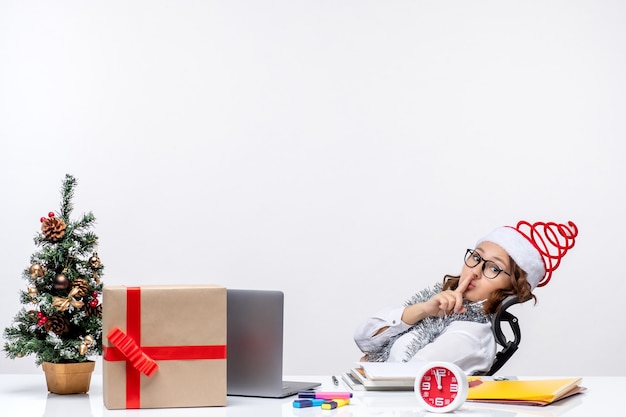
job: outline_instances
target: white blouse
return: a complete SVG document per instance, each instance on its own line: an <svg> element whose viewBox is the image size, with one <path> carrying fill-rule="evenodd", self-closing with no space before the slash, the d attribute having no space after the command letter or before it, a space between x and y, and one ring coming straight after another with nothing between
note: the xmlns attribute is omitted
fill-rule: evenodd
<svg viewBox="0 0 626 417"><path fill-rule="evenodd" d="M469 375L475 372L489 370L495 358L496 346L490 323L480 323L468 321L454 321L432 342L421 349L409 360L414 361L443 361L455 363ZM383 309L365 321L355 330L354 339L357 345L364 354L376 350L390 338L409 329L412 326L400 320L405 307ZM413 334L409 332L396 339L390 350L388 362L400 362L405 359L408 346L413 338ZM390 327L376 336L373 336L378 330L386 326Z"/></svg>

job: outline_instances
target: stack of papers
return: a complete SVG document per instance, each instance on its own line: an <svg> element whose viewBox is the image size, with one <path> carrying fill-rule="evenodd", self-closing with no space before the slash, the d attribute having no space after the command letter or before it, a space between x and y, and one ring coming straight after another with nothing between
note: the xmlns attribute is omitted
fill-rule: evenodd
<svg viewBox="0 0 626 417"><path fill-rule="evenodd" d="M387 362L383 363L379 362L363 362L346 373L342 374L342 378L346 384L350 386L353 390L414 390L415 376L424 365L424 362L399 363Z"/></svg>
<svg viewBox="0 0 626 417"><path fill-rule="evenodd" d="M542 406L550 404L578 393L583 392L586 388L581 386L582 378L541 379L527 380L489 380L481 378L470 378L470 381L474 381L470 387L467 400L472 401L506 404L525 405L535 405Z"/></svg>
<svg viewBox="0 0 626 417"><path fill-rule="evenodd" d="M582 378L532 379L499 380L492 377L473 377L468 377L470 384L467 400L478 402L503 404L544 406L585 391L585 387L581 386ZM390 362L360 362L347 373L342 374L343 381L354 390L413 390L416 376L423 369L425 362L394 363Z"/></svg>

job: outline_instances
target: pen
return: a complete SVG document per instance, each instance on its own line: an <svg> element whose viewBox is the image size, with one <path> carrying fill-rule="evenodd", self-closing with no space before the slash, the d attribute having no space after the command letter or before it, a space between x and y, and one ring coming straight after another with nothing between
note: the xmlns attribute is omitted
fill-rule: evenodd
<svg viewBox="0 0 626 417"><path fill-rule="evenodd" d="M333 400L328 400L324 402L321 406L322 409L328 410L337 408L342 406L347 405L350 403L350 399L335 399Z"/></svg>
<svg viewBox="0 0 626 417"><path fill-rule="evenodd" d="M337 377L333 375L332 378L333 384L336 386L340 385L339 384L339 382L337 378L335 378Z"/></svg>
<svg viewBox="0 0 626 417"><path fill-rule="evenodd" d="M298 393L298 398L303 399L303 398L308 399L313 399L311 398L320 399L330 400L339 399L349 399L352 397L352 393L348 392L330 391L332 392L308 391L302 391Z"/></svg>

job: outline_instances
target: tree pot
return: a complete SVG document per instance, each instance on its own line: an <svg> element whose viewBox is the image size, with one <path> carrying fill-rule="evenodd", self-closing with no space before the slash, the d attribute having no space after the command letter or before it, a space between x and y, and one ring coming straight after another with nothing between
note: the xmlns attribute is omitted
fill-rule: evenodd
<svg viewBox="0 0 626 417"><path fill-rule="evenodd" d="M87 393L89 390L92 373L95 367L95 361L88 361L77 363L56 363L44 362L42 366L45 373L47 386L49 392L57 394L66 394Z"/></svg>

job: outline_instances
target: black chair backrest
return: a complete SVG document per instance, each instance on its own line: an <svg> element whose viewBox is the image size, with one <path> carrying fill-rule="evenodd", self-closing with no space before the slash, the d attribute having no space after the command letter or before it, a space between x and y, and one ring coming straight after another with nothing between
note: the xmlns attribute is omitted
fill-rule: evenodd
<svg viewBox="0 0 626 417"><path fill-rule="evenodd" d="M511 357L517 351L521 338L521 333L518 318L506 310L511 306L519 303L517 296L510 296L502 302L501 310L492 317L492 331L496 341L502 348L496 355L494 362L489 370L481 375L491 376L495 374ZM502 329L502 323L508 323L513 334L512 340L508 340Z"/></svg>

